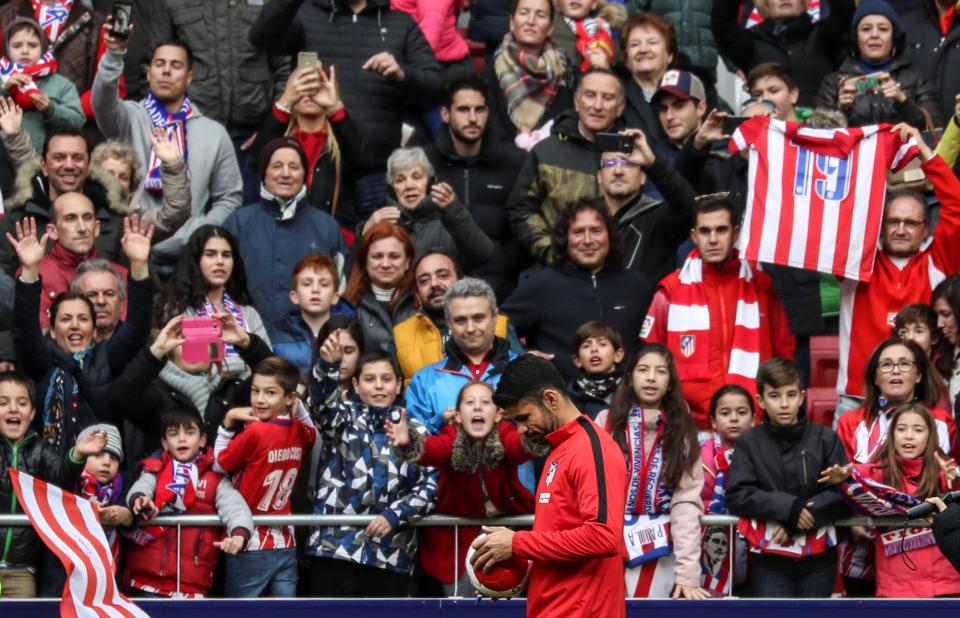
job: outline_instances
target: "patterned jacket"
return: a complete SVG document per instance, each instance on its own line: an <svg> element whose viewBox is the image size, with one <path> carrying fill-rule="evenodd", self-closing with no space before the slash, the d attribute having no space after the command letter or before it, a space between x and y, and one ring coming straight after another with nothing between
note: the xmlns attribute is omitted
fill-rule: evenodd
<svg viewBox="0 0 960 618"><path fill-rule="evenodd" d="M311 534L308 549L311 556L340 559L410 575L416 563L417 530L407 525L428 514L434 507L437 490L437 472L402 461L391 448L383 424L398 407L378 408L366 405L355 399L346 403L334 394L338 392L339 364L329 364L320 359L316 365L311 383L310 408L322 442L315 512L319 514L382 515L392 526L392 532L381 539L369 538L361 527L320 527ZM426 435L426 429L414 419L409 419L411 429Z"/></svg>

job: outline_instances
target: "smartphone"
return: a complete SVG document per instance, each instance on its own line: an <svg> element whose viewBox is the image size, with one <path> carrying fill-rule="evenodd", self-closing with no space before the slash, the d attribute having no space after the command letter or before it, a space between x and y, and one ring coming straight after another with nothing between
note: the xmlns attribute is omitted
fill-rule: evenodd
<svg viewBox="0 0 960 618"><path fill-rule="evenodd" d="M129 29L132 15L133 7L132 3L126 2L114 2L111 13L112 19L110 33L112 37L119 39L127 39L129 35Z"/></svg>
<svg viewBox="0 0 960 618"><path fill-rule="evenodd" d="M878 91L880 86L879 81L879 73L872 73L866 75L858 76L852 79L852 80L856 87L857 96L870 92Z"/></svg>
<svg viewBox="0 0 960 618"><path fill-rule="evenodd" d="M221 338L222 334L222 327L220 321L214 318L196 318L192 319L185 319L181 324L181 331L185 341L182 346L183 361L193 363L218 362L223 360L225 351L225 345Z"/></svg>
<svg viewBox="0 0 960 618"><path fill-rule="evenodd" d="M318 65L318 54L315 52L302 51L298 53L297 69L310 68L316 68Z"/></svg>
<svg viewBox="0 0 960 618"><path fill-rule="evenodd" d="M609 152L632 153L635 136L616 133L611 133L597 132L596 139L597 146L600 152Z"/></svg>
<svg viewBox="0 0 960 618"><path fill-rule="evenodd" d="M722 119L722 131L724 135L732 135L739 127L743 123L750 117L744 116L728 116Z"/></svg>

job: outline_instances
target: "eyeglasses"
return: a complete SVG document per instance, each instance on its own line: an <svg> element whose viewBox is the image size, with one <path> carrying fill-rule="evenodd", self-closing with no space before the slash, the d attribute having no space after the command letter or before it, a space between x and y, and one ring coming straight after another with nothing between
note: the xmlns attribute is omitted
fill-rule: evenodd
<svg viewBox="0 0 960 618"><path fill-rule="evenodd" d="M896 367L898 369L902 372L911 372L917 365L916 361L906 360L900 360L896 362L884 360L878 363L877 367L880 372L885 373L892 373Z"/></svg>
<svg viewBox="0 0 960 618"><path fill-rule="evenodd" d="M920 221L912 219L887 218L883 221L886 225L897 228L902 225L909 228L917 228L928 222L926 220Z"/></svg>
<svg viewBox="0 0 960 618"><path fill-rule="evenodd" d="M600 169L606 168L613 169L619 166L623 167L625 169L632 169L637 166L630 161L625 159L621 159L605 159L600 161Z"/></svg>

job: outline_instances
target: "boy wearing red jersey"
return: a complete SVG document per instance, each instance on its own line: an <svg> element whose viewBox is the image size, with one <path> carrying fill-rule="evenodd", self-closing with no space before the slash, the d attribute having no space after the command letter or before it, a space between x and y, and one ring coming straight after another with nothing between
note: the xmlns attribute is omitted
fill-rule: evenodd
<svg viewBox="0 0 960 618"><path fill-rule="evenodd" d="M285 359L274 356L261 361L253 370L250 408L234 408L228 412L219 430L215 446L217 466L232 476L235 485L255 515L287 515L291 513L290 500L304 452L309 450L316 438L316 430L296 394L299 377L298 369ZM298 579L296 551L292 526L257 526L244 552L231 557L226 563L225 597L257 597L267 590L272 597L295 597ZM238 430L242 424L247 424L238 435Z"/></svg>

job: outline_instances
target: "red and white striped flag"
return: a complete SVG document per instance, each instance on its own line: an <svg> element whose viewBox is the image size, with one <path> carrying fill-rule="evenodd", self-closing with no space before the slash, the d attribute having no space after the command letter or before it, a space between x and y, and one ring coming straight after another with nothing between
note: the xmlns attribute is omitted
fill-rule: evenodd
<svg viewBox="0 0 960 618"><path fill-rule="evenodd" d="M731 138L729 149L735 153L750 148L747 205L740 238L741 255L749 261L771 263L834 274L849 279L868 280L873 271L883 214L887 171L900 169L919 151L913 139L904 142L885 124L843 129L813 129L799 123L775 120L768 117L754 117L742 124Z"/></svg>
<svg viewBox="0 0 960 618"><path fill-rule="evenodd" d="M115 582L110 548L98 519L96 508L91 502L10 467L11 480L19 502L34 528L49 549L57 555L66 569L67 579L60 607L62 618L149 618L147 614L120 593Z"/></svg>

